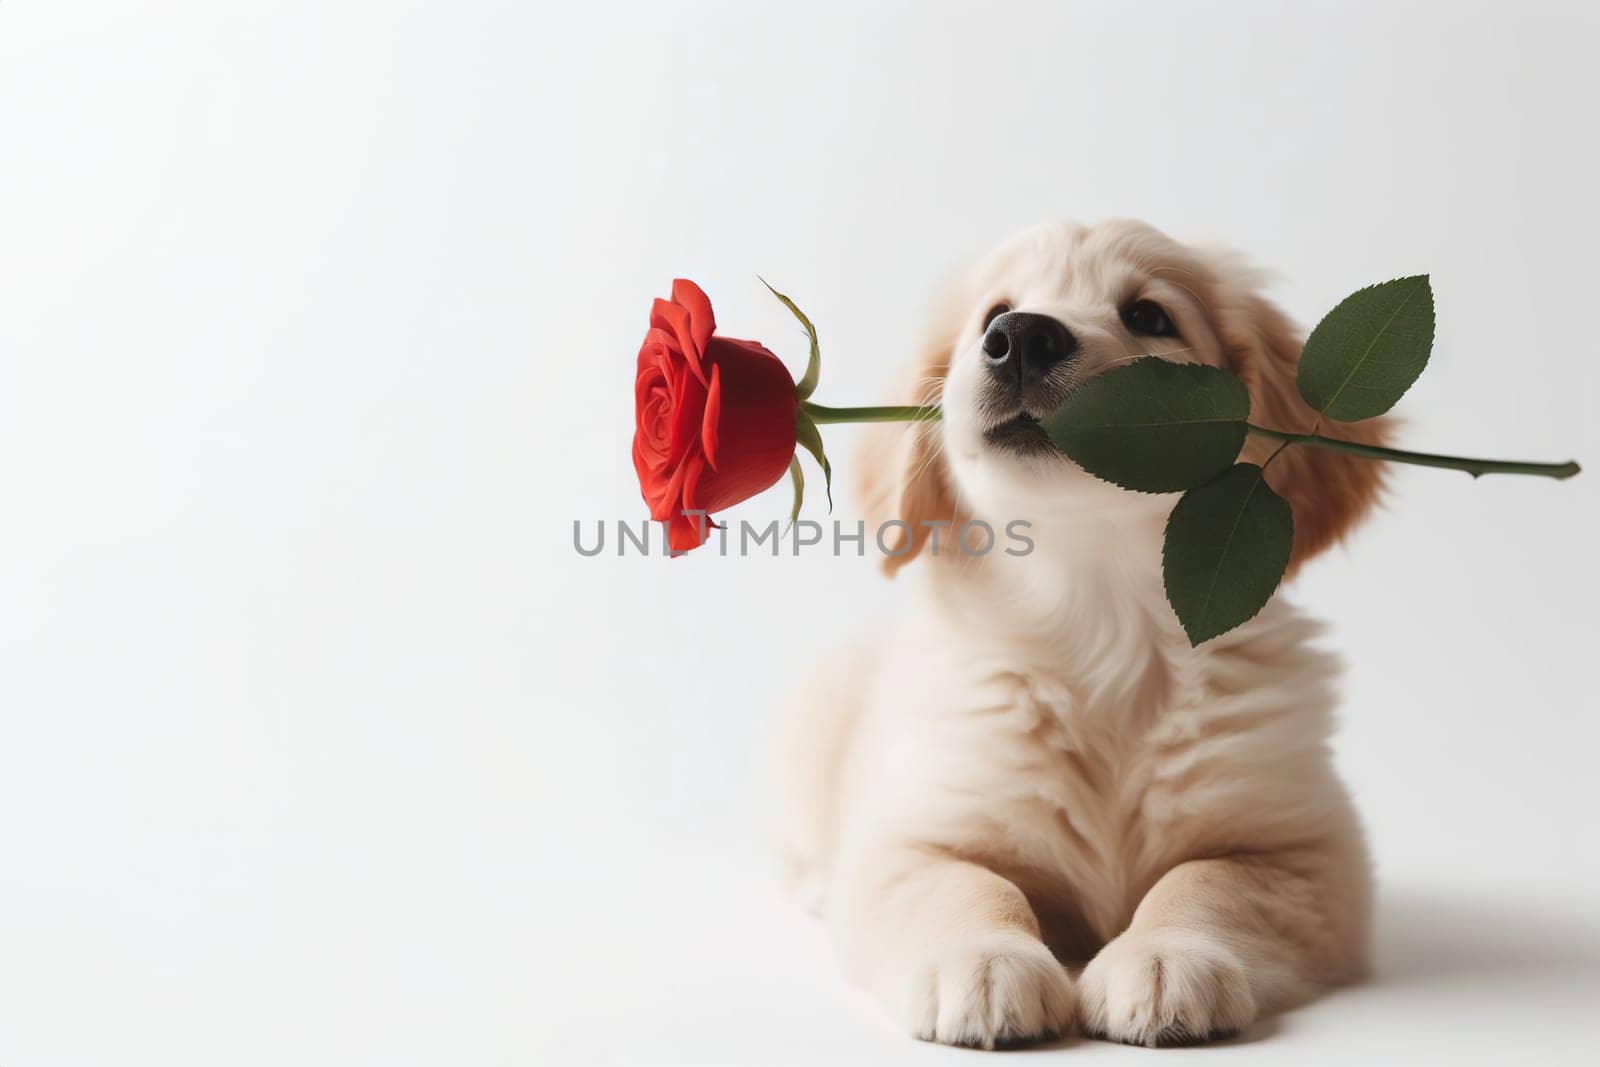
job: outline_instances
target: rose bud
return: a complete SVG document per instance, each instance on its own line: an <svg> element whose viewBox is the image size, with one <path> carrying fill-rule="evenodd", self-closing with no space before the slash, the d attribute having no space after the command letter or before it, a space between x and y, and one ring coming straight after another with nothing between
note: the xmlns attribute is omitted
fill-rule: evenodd
<svg viewBox="0 0 1600 1067"><path fill-rule="evenodd" d="M711 513L726 509L770 487L788 470L795 452L799 398L796 384L781 361L760 343L717 336L711 304L702 290L691 281L674 280L670 300L654 301L649 328L638 355L636 383L636 426L632 454L644 499L654 520L667 523L669 548L676 554L699 546L706 539Z"/></svg>

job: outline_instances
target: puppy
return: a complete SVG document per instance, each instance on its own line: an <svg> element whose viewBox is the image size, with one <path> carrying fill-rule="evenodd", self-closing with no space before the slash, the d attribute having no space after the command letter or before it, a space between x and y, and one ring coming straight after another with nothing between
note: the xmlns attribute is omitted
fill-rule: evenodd
<svg viewBox="0 0 1600 1067"><path fill-rule="evenodd" d="M1215 1040L1364 972L1369 960L1370 873L1360 828L1327 750L1336 661L1312 646L1319 627L1278 597L1247 625L1191 649L1162 592L1162 528L1177 496L1130 493L1094 479L1053 449L1038 424L1083 380L1143 354L1228 368L1249 387L1253 422L1292 431L1318 424L1293 385L1302 340L1288 319L1258 293L1258 278L1231 256L1189 248L1138 222L1054 225L1025 232L986 258L942 305L906 400L943 404L942 422L879 426L858 469L870 520L905 522L890 573L917 558L915 600L895 627L822 664L780 720L772 778L778 790L773 839L788 878L826 914L845 970L916 1038L994 1049L1074 1031L1148 1047ZM1268 483L1293 506L1296 539L1290 572L1340 537L1375 501L1379 465L1325 450L1289 449L1268 467ZM998 531L1021 519L1035 547L1026 554L961 552L961 525L979 519ZM1382 420L1347 427L1321 420L1319 432L1379 444L1386 434ZM1010 360L986 359L982 341L988 329L1008 331ZM1243 459L1263 463L1273 443L1251 438Z"/></svg>

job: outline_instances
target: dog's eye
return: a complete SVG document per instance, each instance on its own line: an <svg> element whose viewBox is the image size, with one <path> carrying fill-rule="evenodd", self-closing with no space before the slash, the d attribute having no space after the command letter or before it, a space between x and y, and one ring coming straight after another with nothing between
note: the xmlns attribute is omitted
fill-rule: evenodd
<svg viewBox="0 0 1600 1067"><path fill-rule="evenodd" d="M1142 299L1133 302L1124 307L1121 312L1122 321L1129 330L1138 334L1161 337L1178 336L1178 331L1170 318L1161 306L1150 300Z"/></svg>
<svg viewBox="0 0 1600 1067"><path fill-rule="evenodd" d="M1009 312L1011 308L1009 304L1002 302L995 305L987 312L983 321L983 332L986 332L995 319L1001 315Z"/></svg>

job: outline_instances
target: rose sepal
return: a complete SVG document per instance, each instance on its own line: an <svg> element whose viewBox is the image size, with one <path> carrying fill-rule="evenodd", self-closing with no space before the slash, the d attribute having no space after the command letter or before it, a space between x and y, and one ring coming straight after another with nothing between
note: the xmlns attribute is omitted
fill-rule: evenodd
<svg viewBox="0 0 1600 1067"><path fill-rule="evenodd" d="M831 494L831 465L826 455L820 430L816 422L807 412L807 400L814 392L820 380L820 345L814 324L790 297L774 288L765 278L758 275L759 280L791 313L799 322L807 334L809 345L808 362L804 373L795 385L800 402L796 415L796 442L810 453L823 470L829 514L833 506ZM790 469L795 496L790 522L791 526L798 517L804 493L804 478L796 455Z"/></svg>
<svg viewBox="0 0 1600 1067"><path fill-rule="evenodd" d="M778 291L763 278L758 275L760 281L795 317L806 331L809 342L809 352L806 370L796 384L798 397L804 402L815 390L820 380L820 350L817 332L809 317L786 295Z"/></svg>
<svg viewBox="0 0 1600 1067"><path fill-rule="evenodd" d="M817 424L806 412L803 403L796 415L796 439L798 444L809 452L818 463L824 474L829 513L831 514L833 504L831 496L831 466L824 449L821 433Z"/></svg>
<svg viewBox="0 0 1600 1067"><path fill-rule="evenodd" d="M803 500L805 487L805 480L798 455L791 458L789 470L793 492L793 502L789 519L789 528L792 529L799 516Z"/></svg>

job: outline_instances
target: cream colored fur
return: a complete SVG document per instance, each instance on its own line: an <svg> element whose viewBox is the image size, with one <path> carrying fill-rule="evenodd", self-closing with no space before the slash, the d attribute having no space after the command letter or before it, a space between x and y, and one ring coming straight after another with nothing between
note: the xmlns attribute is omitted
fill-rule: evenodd
<svg viewBox="0 0 1600 1067"><path fill-rule="evenodd" d="M1191 649L1163 596L1160 568L1163 523L1175 499L1109 488L1058 457L1024 458L988 447L974 396L982 372L977 349L984 311L997 301L1058 317L1083 340L1083 375L1147 352L1230 367L1250 383L1257 411L1306 430L1313 418L1291 393L1298 338L1234 258L1189 249L1138 223L1115 222L1091 228L1065 224L1031 230L994 253L943 306L916 378L941 395L947 417L935 427L888 427L867 461L868 500L886 504L883 517L1030 520L1034 552L963 557L948 543L927 545L906 573L915 588L897 625L824 662L783 717L777 738L775 843L789 878L828 919L847 975L871 992L909 1035L984 1048L1074 1031L1145 1045L1184 1043L1229 1034L1367 968L1370 877L1359 827L1327 751L1336 662L1313 645L1319 630L1280 595L1243 628ZM1275 484L1318 529L1297 545L1296 566L1345 528L1370 502L1377 480L1355 469L1274 465ZM1136 294L1158 299L1178 323L1183 339L1143 340L1122 329L1116 308Z"/></svg>

